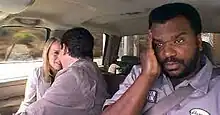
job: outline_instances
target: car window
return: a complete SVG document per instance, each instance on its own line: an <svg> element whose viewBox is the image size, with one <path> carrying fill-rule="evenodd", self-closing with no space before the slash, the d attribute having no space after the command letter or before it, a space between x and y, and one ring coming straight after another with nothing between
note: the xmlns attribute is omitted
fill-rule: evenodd
<svg viewBox="0 0 220 115"><path fill-rule="evenodd" d="M138 56L138 57L140 56L140 52L144 49L145 49L146 45L147 34L143 35L126 36L122 37L121 44L120 42L119 55L119 61L121 57L125 55L132 56ZM214 34L212 33L202 33L201 36L202 37L202 41L205 41L211 44L212 47L213 45L213 38Z"/></svg>
<svg viewBox="0 0 220 115"><path fill-rule="evenodd" d="M136 35L132 36L126 36L122 37L121 43L120 44L119 51L118 56L119 54L119 61L121 57L126 55L129 56L135 56L139 57L140 55L140 51L141 53L144 48L145 50L146 45L146 41L147 35Z"/></svg>
<svg viewBox="0 0 220 115"><path fill-rule="evenodd" d="M103 54L103 46L104 48L103 44L104 46L103 35L104 34L96 32L92 32L92 34L94 38L94 45L93 54L94 60L93 61L97 63L98 66L102 66Z"/></svg>
<svg viewBox="0 0 220 115"><path fill-rule="evenodd" d="M212 33L203 33L201 34L202 40L203 41L208 42L212 47L213 45L213 40L214 34Z"/></svg>
<svg viewBox="0 0 220 115"><path fill-rule="evenodd" d="M31 70L37 66L40 66L42 63L42 59L41 57L46 36L46 29L42 28L35 28L15 27L4 27L0 28L0 70L1 68L0 75L0 82L4 82L10 80L25 78Z"/></svg>

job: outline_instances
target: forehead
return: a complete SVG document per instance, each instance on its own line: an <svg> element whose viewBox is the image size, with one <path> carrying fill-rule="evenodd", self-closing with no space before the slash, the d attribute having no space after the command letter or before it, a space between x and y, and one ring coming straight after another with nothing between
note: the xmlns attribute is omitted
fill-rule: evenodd
<svg viewBox="0 0 220 115"><path fill-rule="evenodd" d="M50 49L51 50L59 50L60 48L60 43L56 41L52 43Z"/></svg>
<svg viewBox="0 0 220 115"><path fill-rule="evenodd" d="M169 38L177 35L183 32L185 33L192 34L193 32L192 27L191 29L189 21L184 17L182 16L178 16L174 18L167 21L163 24L153 24L151 31L152 31L152 36L153 34L154 39L167 38Z"/></svg>

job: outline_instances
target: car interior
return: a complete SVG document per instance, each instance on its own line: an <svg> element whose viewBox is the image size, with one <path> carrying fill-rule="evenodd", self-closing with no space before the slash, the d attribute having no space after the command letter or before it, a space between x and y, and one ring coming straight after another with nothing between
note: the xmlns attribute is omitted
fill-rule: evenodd
<svg viewBox="0 0 220 115"><path fill-rule="evenodd" d="M112 96L117 90L120 84L129 73L133 65L137 65L140 64L140 53L143 48L147 38L148 22L148 16L151 10L156 7L167 3L182 2L191 4L198 10L202 18L203 30L202 36L204 49L204 53L212 60L213 64L218 68L220 64L220 33L219 35L220 29L220 0L155 0L151 1L143 0L1 0L0 3L0 53L0 68L2 72L0 72L0 115L10 115L18 110L20 104L24 97L25 86L28 74L33 68L42 64L42 60L41 55L43 50L43 46L46 40L52 36L61 37L65 30L75 27L81 26L89 30L93 35L95 39L94 54L94 62L96 62L102 72L108 86L108 93ZM120 67L120 73L116 74L108 73L108 68L114 61L114 57L119 57L116 62Z"/></svg>

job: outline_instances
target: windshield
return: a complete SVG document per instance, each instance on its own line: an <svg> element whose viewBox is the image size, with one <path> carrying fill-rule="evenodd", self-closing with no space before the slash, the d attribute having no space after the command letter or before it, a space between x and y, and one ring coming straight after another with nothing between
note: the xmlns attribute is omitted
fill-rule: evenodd
<svg viewBox="0 0 220 115"><path fill-rule="evenodd" d="M40 66L42 63L42 59L41 57L46 36L46 29L42 28L36 28L16 27L4 27L0 28L0 70L1 68L0 75L0 82L4 82L12 80L22 79L26 79L27 76L30 71L37 66Z"/></svg>

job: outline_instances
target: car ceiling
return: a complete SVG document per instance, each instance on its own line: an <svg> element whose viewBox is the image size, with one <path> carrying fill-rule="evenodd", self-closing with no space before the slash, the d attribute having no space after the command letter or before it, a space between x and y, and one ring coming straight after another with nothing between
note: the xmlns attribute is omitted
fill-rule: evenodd
<svg viewBox="0 0 220 115"><path fill-rule="evenodd" d="M65 29L70 28L76 26L82 26L86 27L90 29L112 34L123 36L126 35L143 34L147 32L148 26L148 16L150 11L154 8L163 4L174 2L180 2L189 3L198 9L201 15L203 24L203 32L220 32L220 22L219 24L220 17L220 0L152 0L91 0L35 0L35 2L25 10L17 14L11 14L0 23L7 25L11 24L10 21L16 18L26 17L35 19L39 19L43 22L39 26L45 26L54 29Z"/></svg>

